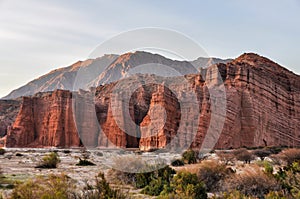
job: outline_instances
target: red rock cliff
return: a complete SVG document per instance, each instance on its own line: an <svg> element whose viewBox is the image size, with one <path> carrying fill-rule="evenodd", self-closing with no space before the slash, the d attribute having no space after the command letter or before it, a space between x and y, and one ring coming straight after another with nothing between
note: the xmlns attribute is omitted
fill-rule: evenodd
<svg viewBox="0 0 300 199"><path fill-rule="evenodd" d="M72 92L58 90L53 92L38 94L33 97L23 97L22 105L19 113L13 125L9 128L6 140L6 147L48 147L52 146L59 147L64 147L79 146L80 142L73 118L72 107Z"/></svg>
<svg viewBox="0 0 300 199"><path fill-rule="evenodd" d="M83 142L90 146L135 148L139 147L143 150L150 150L156 148L162 148L169 144L173 147L184 146L200 149L205 139L207 145L216 143L216 148L249 147L271 145L277 145L300 146L300 77L265 58L254 54L244 54L235 60L226 64L218 64L207 69L202 70L200 74L185 76L195 94L197 99L190 107L184 107L180 102L180 98L186 95L187 86L177 81L178 78L170 77L165 80L159 77L152 75L141 76L137 75L122 80L118 82L98 87L94 98L89 96L85 100L81 93L76 96L84 101L74 106L84 111L75 117L77 121L77 128L74 121L72 109L72 94L67 91L58 91L24 98L20 112L7 137L7 147L54 146L67 147L80 145L77 129L80 131ZM226 93L226 112L222 115L213 115L212 110L219 107L212 107L218 95L211 95L209 86L212 82L217 87L222 83L220 79L224 80L224 86ZM223 128L219 129L218 122L212 120L217 117L225 120ZM215 77L216 66L219 70L220 78ZM133 92L128 91L133 87L138 88ZM215 134L208 136L209 129ZM145 82L158 82L155 84L145 84ZM196 119L197 124L194 123L192 118ZM192 133L196 128L195 135ZM175 142L170 142L175 138ZM126 98L129 94L130 98Z"/></svg>

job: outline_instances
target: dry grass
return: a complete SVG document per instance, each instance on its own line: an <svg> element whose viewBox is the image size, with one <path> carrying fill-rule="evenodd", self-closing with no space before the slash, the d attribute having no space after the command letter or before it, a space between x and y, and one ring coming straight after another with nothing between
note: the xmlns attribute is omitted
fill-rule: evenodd
<svg viewBox="0 0 300 199"><path fill-rule="evenodd" d="M219 189L222 185L225 179L229 177L234 173L232 169L227 167L225 164L220 163L216 161L204 161L200 166L197 175L200 181L204 182L208 190L213 192L219 190Z"/></svg>
<svg viewBox="0 0 300 199"><path fill-rule="evenodd" d="M294 162L300 161L300 149L294 148L290 148L292 149L287 149L278 154L278 157L282 159L284 161L289 165L290 165Z"/></svg>
<svg viewBox="0 0 300 199"><path fill-rule="evenodd" d="M243 171L239 174L237 174L226 180L223 186L224 191L233 190L237 190L244 194L248 196L255 196L261 198L265 195L272 191L278 191L280 188L280 184L272 177L266 174L257 166L252 165L254 166L249 167L245 167Z"/></svg>

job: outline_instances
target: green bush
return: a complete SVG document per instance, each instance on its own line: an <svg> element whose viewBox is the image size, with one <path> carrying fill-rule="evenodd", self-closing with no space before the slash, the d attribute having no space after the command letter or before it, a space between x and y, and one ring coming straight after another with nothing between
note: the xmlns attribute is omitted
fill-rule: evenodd
<svg viewBox="0 0 300 199"><path fill-rule="evenodd" d="M184 163L190 164L194 164L197 163L197 153L195 151L191 150L188 150L184 152L182 156L183 158Z"/></svg>
<svg viewBox="0 0 300 199"><path fill-rule="evenodd" d="M154 196L158 196L163 190L165 186L169 186L171 180L173 176L176 172L168 166L155 171L154 171L150 173L143 173L137 175L139 176L143 176L144 182L143 180L145 186L142 192L149 195ZM146 180L146 177L148 176L150 180ZM140 180L139 180L140 182L142 181ZM138 177L137 180L138 182Z"/></svg>
<svg viewBox="0 0 300 199"><path fill-rule="evenodd" d="M145 187L142 191L142 193L152 196L156 196L161 195L159 194L163 191L165 183L167 186L167 183L162 180L162 178L158 177L160 178L154 179L153 178L147 186L145 186Z"/></svg>
<svg viewBox="0 0 300 199"><path fill-rule="evenodd" d="M150 172L138 173L134 173L124 172L116 170L110 170L109 172L109 176L116 182L121 182L124 184L130 184L136 187L137 188L144 188L149 185L152 181L161 178L162 181L168 183L172 177L176 172L171 168L168 166Z"/></svg>
<svg viewBox="0 0 300 199"><path fill-rule="evenodd" d="M283 168L284 169L280 168L279 170L275 175L274 173L275 178L280 182L282 187L284 191L288 193L295 198L300 198L300 164L299 162L295 162L291 164Z"/></svg>
<svg viewBox="0 0 300 199"><path fill-rule="evenodd" d="M5 149L1 148L0 149L0 155L4 155L6 153Z"/></svg>
<svg viewBox="0 0 300 199"><path fill-rule="evenodd" d="M175 175L171 182L169 186L164 186L164 188L161 194L163 199L164 198L170 197L175 194L180 197L176 197L178 198L187 198L202 199L206 199L207 197L206 189L204 183L203 183L198 179L196 174L194 174L187 172L179 172L179 173Z"/></svg>
<svg viewBox="0 0 300 199"><path fill-rule="evenodd" d="M265 173L272 175L274 170L272 164L270 162L266 161L264 161L263 164Z"/></svg>
<svg viewBox="0 0 300 199"><path fill-rule="evenodd" d="M88 160L84 159L83 160L81 159L78 161L80 162L75 165L78 166L94 166L97 165L92 162Z"/></svg>
<svg viewBox="0 0 300 199"><path fill-rule="evenodd" d="M43 158L41 163L37 166L35 167L38 168L57 168L57 165L60 161L60 159L57 153L55 152L51 152L51 153L47 155Z"/></svg>
<svg viewBox="0 0 300 199"><path fill-rule="evenodd" d="M119 190L112 189L109 184L106 180L103 173L99 173L97 177L96 178L96 188L94 192L90 193L92 195L88 195L85 197L83 198L100 199L126 199L127 197Z"/></svg>

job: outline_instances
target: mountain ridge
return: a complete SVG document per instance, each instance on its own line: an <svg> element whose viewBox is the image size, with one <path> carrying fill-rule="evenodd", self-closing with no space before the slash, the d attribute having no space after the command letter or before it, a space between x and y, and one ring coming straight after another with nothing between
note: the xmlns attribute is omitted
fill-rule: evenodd
<svg viewBox="0 0 300 199"><path fill-rule="evenodd" d="M33 95L38 92L43 92L52 91L56 89L71 90L77 90L80 88L87 89L87 87L93 87L98 86L104 83L110 83L124 77L121 70L116 67L111 67L111 64L120 65L126 65L125 62L143 64L152 61L155 65L160 63L172 66L183 74L196 73L195 68L207 67L208 66L217 63L226 63L232 60L228 59L224 60L216 58L199 58L191 62L185 61L179 61L170 59L158 54L154 54L147 52L137 51L133 53L126 53L122 55L108 54L95 59L88 59L84 61L78 61L71 65L66 67L55 69L44 75L31 81L28 83L14 90L1 99L12 99L20 97ZM127 66L125 73L133 67ZM180 69L180 65L184 65L187 67ZM81 79L76 80L79 76ZM82 76L78 74L84 74Z"/></svg>

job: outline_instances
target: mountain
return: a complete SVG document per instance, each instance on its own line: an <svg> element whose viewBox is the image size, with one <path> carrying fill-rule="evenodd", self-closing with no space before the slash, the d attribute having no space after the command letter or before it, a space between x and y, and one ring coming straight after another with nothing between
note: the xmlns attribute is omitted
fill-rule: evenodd
<svg viewBox="0 0 300 199"><path fill-rule="evenodd" d="M80 89L85 89L87 90L91 87L96 87L100 85L110 83L116 81L129 75L129 74L141 71L167 76L173 74L173 76L179 74L181 75L197 73L197 69L217 63L225 63L231 61L214 58L199 58L196 60L190 62L184 61L177 61L169 59L157 54L148 53L148 52L137 51L133 53L127 53L120 56L118 55L105 55L99 58L93 59L89 59L85 61L79 61L67 67L58 69L40 77L13 91L2 99L14 99L23 96L30 96L40 92L53 91L57 89L68 90L72 91ZM168 70L161 70L161 66L167 66ZM163 71L165 74L160 74ZM145 66L142 69L141 66Z"/></svg>
<svg viewBox="0 0 300 199"><path fill-rule="evenodd" d="M23 97L21 108L13 124L8 129L5 141L6 147L43 147L48 146L65 147L78 146L82 143L89 147L108 147L139 148L143 150L152 150L158 148L172 148L190 147L198 150L212 146L223 149L245 147L274 146L300 146L300 76L293 73L267 58L251 53L247 53L227 63L218 63L201 70L201 73L178 76L163 77L149 74L145 75L137 74L123 78L117 82L109 83L109 78L102 81L108 83L94 88L94 93L86 91L73 92L60 90L38 94L28 97ZM110 67L118 67L120 62L124 69L135 64L140 64L133 54L126 54L126 56L120 56L106 71L109 76ZM190 95L189 90L196 94L194 99L184 104L184 97ZM226 98L222 95L222 86L224 90ZM157 82L154 84L145 84L145 82ZM221 75L216 73L217 68Z"/></svg>

